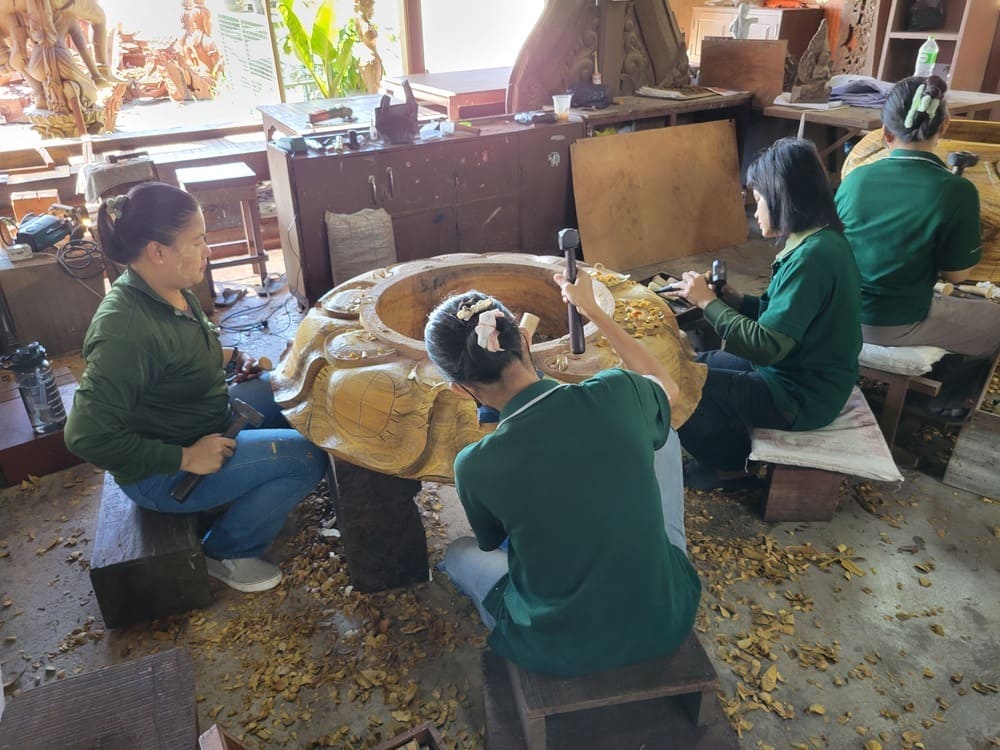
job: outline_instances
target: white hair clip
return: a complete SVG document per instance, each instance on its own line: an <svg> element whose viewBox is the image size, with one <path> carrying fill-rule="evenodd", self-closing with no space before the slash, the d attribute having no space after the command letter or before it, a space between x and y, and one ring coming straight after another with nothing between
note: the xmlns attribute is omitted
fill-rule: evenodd
<svg viewBox="0 0 1000 750"><path fill-rule="evenodd" d="M108 198L105 202L106 211L109 217L115 222L120 219L126 203L128 199L127 195L119 195Z"/></svg>
<svg viewBox="0 0 1000 750"><path fill-rule="evenodd" d="M462 305L456 312L456 317L463 321L469 321L475 314L483 312L490 309L494 304L494 299L486 297L478 301L471 305Z"/></svg>
<svg viewBox="0 0 1000 750"><path fill-rule="evenodd" d="M481 313L478 319L478 323L475 329L477 336L477 342L480 347L491 352L499 352L504 351L499 342L499 334L496 323L497 319L503 317L503 313L498 309L492 309Z"/></svg>

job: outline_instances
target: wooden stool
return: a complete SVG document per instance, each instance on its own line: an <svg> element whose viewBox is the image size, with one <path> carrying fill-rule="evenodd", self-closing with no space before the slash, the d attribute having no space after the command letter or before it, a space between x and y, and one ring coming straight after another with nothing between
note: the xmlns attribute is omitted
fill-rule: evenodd
<svg viewBox="0 0 1000 750"><path fill-rule="evenodd" d="M198 725L194 672L191 657L185 649L174 648L167 651L26 690L9 700L0 725L0 750L20 750L30 748L196 748Z"/></svg>
<svg viewBox="0 0 1000 750"><path fill-rule="evenodd" d="M769 522L792 521L830 521L839 505L840 491L846 475L820 469L774 464L768 467L767 486L763 500L763 519Z"/></svg>
<svg viewBox="0 0 1000 750"><path fill-rule="evenodd" d="M211 605L213 599L204 557L196 530L198 515L158 513L139 507L118 486L111 475L106 474L90 566L90 578L106 627L116 628Z"/></svg>
<svg viewBox="0 0 1000 750"><path fill-rule="evenodd" d="M714 695L719 685L717 676L697 638L692 634L676 652L668 656L590 675L569 678L549 676L528 672L510 662L506 663L510 686L528 750L545 750L547 746L547 721L561 715L576 713L591 713L603 708L637 703L678 695L693 728L705 726L708 707L714 704ZM626 733L630 728L605 726L613 734Z"/></svg>
<svg viewBox="0 0 1000 750"><path fill-rule="evenodd" d="M859 364L860 375L874 381L887 383L888 389L878 420L879 425L887 444L901 463L907 464L912 463L909 456L900 455L902 451L893 446L906 396L910 390L934 397L940 393L941 383L921 376L912 376L885 371Z"/></svg>
<svg viewBox="0 0 1000 750"><path fill-rule="evenodd" d="M244 234L244 239L210 244L211 249L247 244L247 254L235 257L209 261L206 270L206 276L213 291L212 270L251 263L257 270L261 281L262 293L266 293L268 286L267 257L263 242L259 205L257 195L257 176L244 162L233 162L206 167L198 167L178 169L176 175L180 187L192 195L200 204L206 214L207 229L211 231L212 227L208 217L217 206L238 203L241 209Z"/></svg>

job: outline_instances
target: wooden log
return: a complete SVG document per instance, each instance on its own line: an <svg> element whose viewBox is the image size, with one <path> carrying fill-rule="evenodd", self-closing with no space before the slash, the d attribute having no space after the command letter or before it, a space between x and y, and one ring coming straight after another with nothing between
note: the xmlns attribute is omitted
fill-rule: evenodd
<svg viewBox="0 0 1000 750"><path fill-rule="evenodd" d="M771 465L769 469L767 494L764 499L763 519L768 522L789 521L829 521L833 516L839 503L841 488L846 477L842 474L818 469L781 465Z"/></svg>
<svg viewBox="0 0 1000 750"><path fill-rule="evenodd" d="M359 592L370 593L427 581L429 577L426 537L414 499L421 486L419 481L390 476L362 468L343 461L334 463L337 486L336 505L338 524L342 537L346 561L353 585Z"/></svg>
<svg viewBox="0 0 1000 750"><path fill-rule="evenodd" d="M212 595L197 529L197 514L166 514L139 508L118 486L109 473L105 480L90 566L90 579L107 628L116 628L211 605Z"/></svg>

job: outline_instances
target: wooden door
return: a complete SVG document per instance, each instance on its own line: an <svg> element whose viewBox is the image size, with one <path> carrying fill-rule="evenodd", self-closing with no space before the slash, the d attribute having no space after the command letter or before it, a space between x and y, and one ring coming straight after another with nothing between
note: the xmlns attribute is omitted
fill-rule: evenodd
<svg viewBox="0 0 1000 750"><path fill-rule="evenodd" d="M453 206L455 199L455 185L452 164L451 142L413 145L385 150L377 155L377 176L381 205L394 217L401 216L442 206Z"/></svg>
<svg viewBox="0 0 1000 750"><path fill-rule="evenodd" d="M526 130L518 137L518 159L521 187L521 249L525 252L540 254L557 254L557 234L560 229L575 225L575 210L573 199L570 165L570 146L585 134L583 123L568 124Z"/></svg>
<svg viewBox="0 0 1000 750"><path fill-rule="evenodd" d="M474 138L452 143L451 154L456 190L456 215L458 251L463 252L484 252L517 251L520 246L520 183L518 165L517 135L498 135Z"/></svg>
<svg viewBox="0 0 1000 750"><path fill-rule="evenodd" d="M727 9L702 7L697 7L692 10L692 22L688 52L689 62L697 67L700 63L702 40L707 37L730 37L729 27L735 16L735 10L731 8Z"/></svg>
<svg viewBox="0 0 1000 750"><path fill-rule="evenodd" d="M434 208L392 217L397 259L402 262L456 252L458 248L456 212L454 207L443 206L438 208Z"/></svg>

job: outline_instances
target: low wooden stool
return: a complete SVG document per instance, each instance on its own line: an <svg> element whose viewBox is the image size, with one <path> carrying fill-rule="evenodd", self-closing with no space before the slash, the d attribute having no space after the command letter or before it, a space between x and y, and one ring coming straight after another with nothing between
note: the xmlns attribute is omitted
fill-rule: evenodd
<svg viewBox="0 0 1000 750"><path fill-rule="evenodd" d="M676 652L668 656L620 668L580 677L557 677L528 672L490 653L486 655L506 665L508 682L527 750L547 750L548 724L572 713L574 725L588 717L602 725L599 732L621 739L631 731L644 731L631 720L621 722L617 710L604 712L605 708L627 706L677 696L687 718L683 722L686 726L670 733L685 732L692 736L705 733L697 730L707 725L709 711L718 709L714 695L719 686L717 675L696 637L692 634ZM651 708L655 708L653 728L664 718L666 709L657 702ZM484 678L485 689L497 691L486 684L497 680L487 673ZM588 743L568 745L575 747L598 747ZM488 733L491 719L489 708L487 714ZM558 738L553 738L553 745L559 745ZM709 747L726 747L730 746L713 744ZM484 670L489 669L484 656ZM497 700L487 695L488 702ZM676 746L693 747L683 743Z"/></svg>
<svg viewBox="0 0 1000 750"><path fill-rule="evenodd" d="M912 376L890 372L863 365L859 365L860 375L870 380L888 384L888 390L878 420L879 425L886 442L896 455L899 452L894 443L907 393L911 391L931 396L938 396L942 384L938 381L920 376ZM904 459L903 463L910 463L909 456L898 456Z"/></svg>
<svg viewBox="0 0 1000 750"><path fill-rule="evenodd" d="M759 428L752 430L750 459L769 463L768 481L763 502L764 521L827 521L832 518L839 502L841 487L846 476L856 476L879 481L898 481L902 479L872 411L859 388L855 385L841 413L830 425L819 429L801 432Z"/></svg>
<svg viewBox="0 0 1000 750"><path fill-rule="evenodd" d="M149 621L168 615L208 606L213 600L205 560L197 532L197 515L159 513L139 507L118 486L111 475L106 474L90 566L90 578L106 627L113 628Z"/></svg>
<svg viewBox="0 0 1000 750"><path fill-rule="evenodd" d="M20 693L9 699L0 726L0 750L22 750L29 748L193 748L197 747L198 727L194 673L191 657L185 649L174 648L164 652L40 686Z"/></svg>
<svg viewBox="0 0 1000 750"><path fill-rule="evenodd" d="M183 168L176 170L176 176L180 187L192 195L201 205L206 216L207 231L213 231L212 217L224 205L238 203L241 210L244 233L244 239L210 244L211 249L240 245L247 245L247 254L218 260L209 260L206 270L206 276L213 293L212 270L251 263L257 270L261 281L262 294L268 290L267 254L264 248L257 191L258 178L255 172L243 162L232 162L206 167Z"/></svg>

